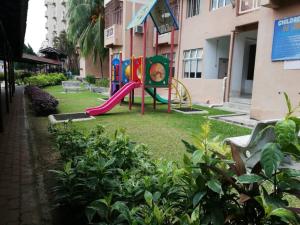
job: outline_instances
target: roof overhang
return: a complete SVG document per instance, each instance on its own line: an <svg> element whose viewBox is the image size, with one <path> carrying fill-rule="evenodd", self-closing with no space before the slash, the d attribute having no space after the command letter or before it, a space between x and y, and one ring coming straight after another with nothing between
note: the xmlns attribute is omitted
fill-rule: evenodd
<svg viewBox="0 0 300 225"><path fill-rule="evenodd" d="M25 54L25 53L21 56L23 57L19 60L17 61L21 62L33 64L40 64L57 65L57 66L61 65L61 63L60 61L47 58L36 56L28 54Z"/></svg>
<svg viewBox="0 0 300 225"><path fill-rule="evenodd" d="M26 27L28 4L28 0L1 0L0 15L0 58L4 58L5 53L9 52L11 58L16 59L21 58L23 50L25 33L26 31ZM2 43L7 43L6 46Z"/></svg>

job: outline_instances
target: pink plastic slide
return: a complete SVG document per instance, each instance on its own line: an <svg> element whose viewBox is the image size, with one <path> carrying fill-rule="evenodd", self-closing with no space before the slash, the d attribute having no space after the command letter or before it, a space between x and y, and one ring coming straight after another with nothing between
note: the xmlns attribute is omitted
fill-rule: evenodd
<svg viewBox="0 0 300 225"><path fill-rule="evenodd" d="M97 107L91 108L86 109L86 113L91 116L97 116L105 113L109 111L119 103L120 103L123 98L127 95L134 89L140 87L141 83L140 82L136 82L132 81L125 85L119 90L109 99L102 105Z"/></svg>

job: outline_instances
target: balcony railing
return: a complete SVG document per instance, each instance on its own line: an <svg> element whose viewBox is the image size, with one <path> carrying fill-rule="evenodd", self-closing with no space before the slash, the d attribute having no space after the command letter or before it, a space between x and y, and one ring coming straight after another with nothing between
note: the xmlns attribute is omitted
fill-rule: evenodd
<svg viewBox="0 0 300 225"><path fill-rule="evenodd" d="M246 13L259 9L261 5L261 0L240 0L239 5L239 14L243 14Z"/></svg>
<svg viewBox="0 0 300 225"><path fill-rule="evenodd" d="M110 27L106 28L104 32L105 33L105 37L104 42L105 47L117 46L121 46L122 44L122 26L117 24L115 24Z"/></svg>

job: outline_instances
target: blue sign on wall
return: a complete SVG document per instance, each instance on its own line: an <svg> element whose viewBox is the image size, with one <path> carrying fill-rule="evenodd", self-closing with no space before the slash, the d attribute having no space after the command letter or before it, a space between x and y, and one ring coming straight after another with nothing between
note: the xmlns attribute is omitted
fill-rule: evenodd
<svg viewBox="0 0 300 225"><path fill-rule="evenodd" d="M285 18L280 20L276 20L275 23L273 42L272 57L272 61L298 60L300 59L300 16L295 16L293 17Z"/></svg>

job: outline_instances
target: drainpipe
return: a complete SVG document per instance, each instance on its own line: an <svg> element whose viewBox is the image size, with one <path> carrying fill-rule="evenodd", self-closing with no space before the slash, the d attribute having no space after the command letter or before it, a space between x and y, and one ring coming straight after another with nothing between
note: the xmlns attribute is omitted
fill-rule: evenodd
<svg viewBox="0 0 300 225"><path fill-rule="evenodd" d="M178 21L179 23L179 38L178 43L177 60L177 71L176 69L177 73L177 80L179 80L179 67L181 56L181 47L182 33L182 29L183 13L183 0L179 1L181 2L179 8L180 6L180 21ZM175 75L174 76L175 78Z"/></svg>
<svg viewBox="0 0 300 225"><path fill-rule="evenodd" d="M227 75L228 79L227 77L226 89L226 93L224 99L225 102L229 102L230 98L231 81L232 77L232 71L233 61L234 51L234 47L236 32L235 30L231 32L230 43L229 55L229 59Z"/></svg>

